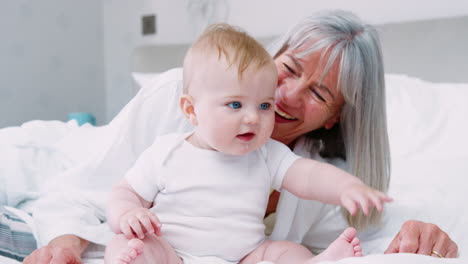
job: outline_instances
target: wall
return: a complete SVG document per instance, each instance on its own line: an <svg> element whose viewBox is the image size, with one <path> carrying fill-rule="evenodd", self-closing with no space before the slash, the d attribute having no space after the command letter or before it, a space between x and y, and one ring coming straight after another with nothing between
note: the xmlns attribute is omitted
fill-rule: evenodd
<svg viewBox="0 0 468 264"><path fill-rule="evenodd" d="M266 36L274 34L281 34L298 19L302 17L307 16L318 10L329 9L343 9L352 11L368 23L376 25L387 23L413 21L426 19L466 15L468 14L468 1L464 0L450 0L446 1L434 0L414 0L410 1L404 0L383 1L361 0L331 0L323 1L295 0L283 1L255 0L256 1L242 0L230 0L230 22L248 29L253 34Z"/></svg>
<svg viewBox="0 0 468 264"><path fill-rule="evenodd" d="M154 43L190 43L204 26L204 22L192 14L188 4L198 5L205 0L105 0L104 14L106 74L107 116L109 121L130 100L137 90L130 76L131 69L130 65L132 50L139 46ZM240 26L256 37L262 37L280 34L301 17L306 16L318 10L329 8L338 8L351 10L367 22L373 24L380 24L392 22L412 21L432 18L468 15L468 1L462 0L441 1L437 0L420 0L408 1L404 0L384 1L358 0L351 1L337 0L321 1L299 0L280 1L262 0L215 0L220 15L214 17L212 21L220 20ZM141 36L140 16L155 13L157 17L157 34L152 36ZM224 5L229 9L224 17Z"/></svg>
<svg viewBox="0 0 468 264"><path fill-rule="evenodd" d="M136 46L154 43L187 43L193 39L188 30L190 25L187 19L185 4L188 0L155 1L157 0L134 0L130 1L122 0L104 0L104 34L106 74L107 116L109 122L126 103L130 100L137 90L130 75L131 71L130 64L132 52ZM154 13L157 15L157 35L142 36L141 31L141 16Z"/></svg>
<svg viewBox="0 0 468 264"><path fill-rule="evenodd" d="M138 46L157 43L190 43L204 26L205 22L193 13L205 0L62 0L7 0L0 3L0 74L0 126L17 125L32 119L52 119L65 120L67 113L74 111L89 111L95 113L100 125L110 121L138 90L130 77L130 64L132 52ZM214 16L211 22L220 20L241 26L256 37L263 37L282 33L298 19L323 8L339 8L351 10L368 22L374 24L425 19L433 17L444 17L468 14L468 0L441 1L437 0L422 0L406 1L402 0L386 1L357 0L351 1L337 0L321 1L299 0L280 1L262 0L213 0L217 4L218 16ZM140 21L142 15L157 14L157 35L142 36Z"/></svg>
<svg viewBox="0 0 468 264"><path fill-rule="evenodd" d="M32 119L57 120L66 120L67 113L75 111L88 111L94 113L100 124L105 120L104 61L103 52L102 2L97 0L43 0L39 1L29 0L7 0L0 3L0 112L0 127L19 125L24 122Z"/></svg>

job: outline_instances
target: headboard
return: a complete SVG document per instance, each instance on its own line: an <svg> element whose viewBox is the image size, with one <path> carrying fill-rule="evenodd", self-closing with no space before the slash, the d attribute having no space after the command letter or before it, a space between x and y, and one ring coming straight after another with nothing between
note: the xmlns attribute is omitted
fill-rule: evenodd
<svg viewBox="0 0 468 264"><path fill-rule="evenodd" d="M175 67L181 67L183 63L183 59L188 48L190 44L157 44L155 45L148 45L137 47L134 51L132 55L132 64L131 66L132 72L150 73L153 72L162 72Z"/></svg>
<svg viewBox="0 0 468 264"><path fill-rule="evenodd" d="M380 34L384 58L385 72L390 73L399 73L421 78L432 82L468 82L468 16L390 24L376 26ZM134 51L132 57L132 72L161 72L174 67L180 67L189 44L157 44L137 47ZM264 44L274 39L273 36L259 40Z"/></svg>
<svg viewBox="0 0 468 264"><path fill-rule="evenodd" d="M183 59L187 50L190 46L190 44L157 44L153 45L146 45L138 47L133 51L132 55L131 66L132 72L147 73L162 72L175 67L181 67L183 63ZM274 40L274 37L265 37L257 40L264 45L266 45Z"/></svg>
<svg viewBox="0 0 468 264"><path fill-rule="evenodd" d="M438 82L468 82L468 16L459 17L384 25L377 26L381 39L386 73L399 73L421 78L429 81Z"/></svg>

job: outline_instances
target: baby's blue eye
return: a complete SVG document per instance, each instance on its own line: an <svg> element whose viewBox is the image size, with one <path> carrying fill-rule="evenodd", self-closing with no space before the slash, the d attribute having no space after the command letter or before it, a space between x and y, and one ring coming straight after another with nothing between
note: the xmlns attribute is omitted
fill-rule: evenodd
<svg viewBox="0 0 468 264"><path fill-rule="evenodd" d="M265 110L269 109L271 105L269 104L271 103L264 103L260 104L260 109Z"/></svg>
<svg viewBox="0 0 468 264"><path fill-rule="evenodd" d="M228 104L228 106L234 109L237 109L241 107L241 103L236 101L237 102L232 102Z"/></svg>

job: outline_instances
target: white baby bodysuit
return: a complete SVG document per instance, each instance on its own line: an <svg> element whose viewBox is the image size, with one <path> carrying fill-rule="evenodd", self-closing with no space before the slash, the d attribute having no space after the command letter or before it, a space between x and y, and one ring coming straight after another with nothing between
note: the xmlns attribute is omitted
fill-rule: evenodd
<svg viewBox="0 0 468 264"><path fill-rule="evenodd" d="M147 201L154 201L153 210L161 221L163 237L180 253L196 256L214 256L230 261L236 262L256 248L265 239L263 219L271 188L280 189L287 170L298 157L287 146L271 139L261 148L248 154L240 156L229 155L219 152L195 147L184 139L191 134L170 134L157 138L152 146L145 151L136 162L134 167L127 172L126 179L136 192Z"/></svg>

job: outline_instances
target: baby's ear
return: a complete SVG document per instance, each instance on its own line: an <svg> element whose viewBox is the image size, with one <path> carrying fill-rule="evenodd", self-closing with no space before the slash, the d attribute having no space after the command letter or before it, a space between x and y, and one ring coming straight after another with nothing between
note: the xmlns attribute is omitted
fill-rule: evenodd
<svg viewBox="0 0 468 264"><path fill-rule="evenodd" d="M195 112L193 99L190 95L186 94L185 94L181 96L180 101L180 107L184 115L190 122L193 126L197 126L198 123L197 120Z"/></svg>

